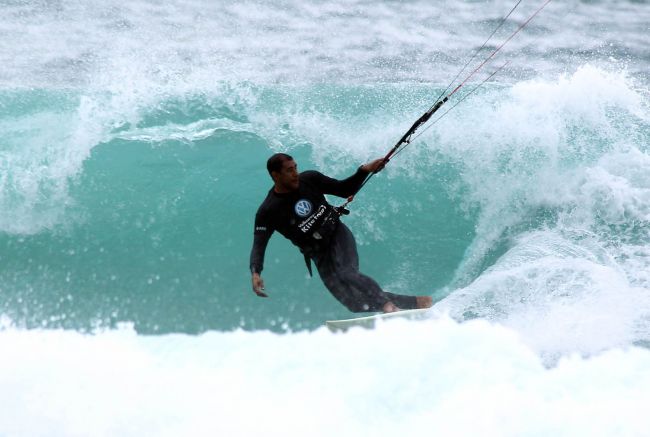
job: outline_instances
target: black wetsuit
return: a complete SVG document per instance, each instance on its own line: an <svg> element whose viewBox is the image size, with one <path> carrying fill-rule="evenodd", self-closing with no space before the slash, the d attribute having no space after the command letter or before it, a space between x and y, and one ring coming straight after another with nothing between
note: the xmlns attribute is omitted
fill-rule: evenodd
<svg viewBox="0 0 650 437"><path fill-rule="evenodd" d="M333 179L315 171L305 171L299 175L299 187L296 191L280 194L271 189L257 212L255 220L254 240L250 258L250 268L252 273L262 273L265 252L269 239L275 230L298 246L307 259L313 260L324 283L335 298L353 312L380 311L388 301L403 309L417 308L416 298L384 292L374 279L359 272L358 256L354 237L350 231L339 219L339 214L327 202L324 193L346 198L355 193L368 174L360 168L355 174L344 180Z"/></svg>

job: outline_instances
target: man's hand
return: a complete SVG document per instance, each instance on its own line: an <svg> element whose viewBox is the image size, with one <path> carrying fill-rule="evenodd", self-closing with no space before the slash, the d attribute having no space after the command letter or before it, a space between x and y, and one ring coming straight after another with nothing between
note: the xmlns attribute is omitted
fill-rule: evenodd
<svg viewBox="0 0 650 437"><path fill-rule="evenodd" d="M253 291L260 297L268 297L268 295L263 292L264 288L264 282L259 273L253 273L252 278L252 283Z"/></svg>
<svg viewBox="0 0 650 437"><path fill-rule="evenodd" d="M381 171L384 167L385 165L384 158L379 158L363 165L361 168L365 171L369 173L377 173Z"/></svg>

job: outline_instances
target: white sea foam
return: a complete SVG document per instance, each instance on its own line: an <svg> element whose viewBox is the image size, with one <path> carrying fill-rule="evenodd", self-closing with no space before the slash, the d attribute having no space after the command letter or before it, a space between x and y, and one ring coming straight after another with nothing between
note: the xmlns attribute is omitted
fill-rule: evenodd
<svg viewBox="0 0 650 437"><path fill-rule="evenodd" d="M322 328L317 331L283 335L260 332L207 333L194 337L185 335L139 336L130 327L88 335L67 331L23 331L8 327L0 331L0 345L4 358L0 362L0 434L13 436L214 435L244 436L261 435L371 435L420 434L510 436L546 435L639 436L647 432L648 422L644 407L650 402L650 351L638 349L613 350L588 359L573 356L562 359L555 367L545 368L538 357L511 331L481 320L460 324L445 318L414 322L397 320L380 325L375 331L359 329L335 335Z"/></svg>
<svg viewBox="0 0 650 437"><path fill-rule="evenodd" d="M519 332L523 340L539 353L546 363L552 363L562 356L577 352L587 356L612 348L646 341L649 330L647 319L650 312L650 297L645 288L632 285L624 271L597 242L593 235L572 236L564 238L551 231L539 231L518 237L512 248L468 286L457 290L436 306L439 311L450 311L456 318L479 317L497 321Z"/></svg>
<svg viewBox="0 0 650 437"><path fill-rule="evenodd" d="M616 346L645 342L650 334L648 280L650 262L645 249L650 242L648 227L650 215L650 164L644 142L637 137L649 120L646 101L622 75L585 66L571 75L552 82L538 80L519 83L504 93L503 99L484 107L473 106L472 111L452 115L438 126L436 147L464 168L462 176L466 184L464 201L478 205L480 211L476 237L457 272L454 291L437 306L459 318L482 317L500 322L520 332L525 341L550 361L573 351L589 355ZM490 255L498 257L486 271L481 271L483 260ZM504 254L491 255L497 245L503 247Z"/></svg>
<svg viewBox="0 0 650 437"><path fill-rule="evenodd" d="M379 80L448 81L490 33L515 2L507 0L466 3L451 1L433 3L421 0L405 4L359 0L309 4L295 0L251 1L232 3L201 0L185 1L176 0L157 5L142 0L109 4L94 0L82 3L15 2L4 5L0 29L6 42L0 52L3 68L0 83L32 86L92 83L98 69L112 70L116 64L138 68L143 65L154 80L165 83L192 76L193 82L207 85L217 80L250 80L261 83L332 80L375 82ZM503 51L514 61L515 75L546 71L554 73L587 61L607 64L620 59L639 72L646 72L642 61L647 58L647 41L643 38L649 13L645 5L635 2L589 2L567 1L549 4ZM523 2L490 44L490 48L497 46L543 3ZM125 69L119 67L114 71L116 81Z"/></svg>

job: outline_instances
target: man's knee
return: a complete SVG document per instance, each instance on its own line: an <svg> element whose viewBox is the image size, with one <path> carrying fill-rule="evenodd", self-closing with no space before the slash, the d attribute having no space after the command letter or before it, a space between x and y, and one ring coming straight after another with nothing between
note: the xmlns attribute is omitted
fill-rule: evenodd
<svg viewBox="0 0 650 437"><path fill-rule="evenodd" d="M334 297L350 311L354 313L374 311L373 306L367 301L367 297L361 295L353 289L348 286L344 286L341 282L335 281L325 280L324 283L327 288Z"/></svg>
<svg viewBox="0 0 650 437"><path fill-rule="evenodd" d="M350 311L354 313L359 313L364 312L375 311L368 302L363 302L353 301L349 301L345 300L347 301L342 301L343 305Z"/></svg>

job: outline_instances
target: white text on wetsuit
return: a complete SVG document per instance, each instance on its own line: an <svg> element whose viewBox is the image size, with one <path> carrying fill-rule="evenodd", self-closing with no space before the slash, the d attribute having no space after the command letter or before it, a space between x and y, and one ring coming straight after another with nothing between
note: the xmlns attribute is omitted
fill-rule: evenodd
<svg viewBox="0 0 650 437"><path fill-rule="evenodd" d="M303 233L307 233L313 226L325 213L327 209L325 205L320 205L318 211L305 220L299 224L299 228Z"/></svg>

